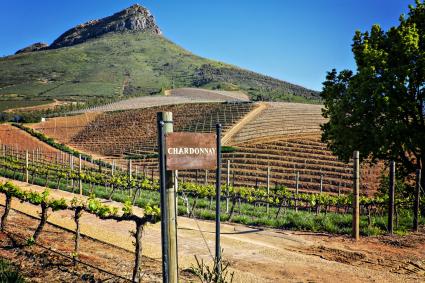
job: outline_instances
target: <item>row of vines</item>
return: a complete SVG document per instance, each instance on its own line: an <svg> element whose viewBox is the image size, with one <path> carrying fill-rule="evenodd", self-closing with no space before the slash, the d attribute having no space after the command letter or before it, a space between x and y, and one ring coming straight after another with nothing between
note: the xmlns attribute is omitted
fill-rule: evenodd
<svg viewBox="0 0 425 283"><path fill-rule="evenodd" d="M127 200L134 205L147 204L146 198L152 198L157 201L159 186L157 180L148 177L141 172L137 174L120 171L111 172L105 168L86 168L80 172L78 168L74 169L63 164L32 162L26 168L25 159L14 156L5 156L0 159L0 171L2 175L17 179L23 179L27 169L30 177L29 182L51 187L75 192L77 185L80 181L85 184L86 192L89 195L103 190L103 196L112 199L117 193L124 197L119 200ZM231 221L238 208L241 214L241 205L249 206L249 212L244 211L252 216L259 215L258 211L266 211L268 216L278 218L285 209L301 210L317 214L330 212L346 214L351 213L352 199L351 194L341 195L335 195L323 193L296 193L283 186L278 186L271 188L268 193L265 188L223 186L221 187L223 199L227 204L223 206L227 214L225 220ZM203 185L187 182L179 183L178 194L183 208L180 212L191 217L196 215L196 210L200 204L201 208L213 209L215 200L215 185ZM367 220L370 225L372 215L383 215L387 210L388 196L384 194L372 197L360 196L360 203L362 214L367 216ZM411 207L413 199L405 198L396 200L396 206L399 210ZM205 206L200 203L206 201L210 204ZM145 201L140 202L139 198L145 198Z"/></svg>
<svg viewBox="0 0 425 283"><path fill-rule="evenodd" d="M26 202L41 207L40 221L32 237L27 240L28 245L36 243L47 221L49 211L70 210L74 213L75 228L74 249L72 255L75 265L78 260L80 241L80 220L82 213L89 213L95 215L101 219L111 219L117 221L131 221L135 223L136 229L134 234L135 242L135 260L132 278L133 282L139 282L141 271L142 247L142 234L144 226L149 223L157 223L160 219L160 209L156 206L145 206L143 216L134 214L131 203L126 201L120 210L118 207L105 205L98 199L93 196L85 199L75 197L70 201L65 200L64 198L56 199L50 197L50 191L37 192L24 190L9 182L3 183L0 182L0 193L4 194L6 198L4 211L1 218L0 229L4 232L7 225L8 216L11 208L12 199L15 198L22 202Z"/></svg>

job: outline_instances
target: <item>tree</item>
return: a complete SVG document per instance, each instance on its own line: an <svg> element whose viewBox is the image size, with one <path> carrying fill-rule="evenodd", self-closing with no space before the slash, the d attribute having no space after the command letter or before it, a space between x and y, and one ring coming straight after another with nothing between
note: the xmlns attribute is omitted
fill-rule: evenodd
<svg viewBox="0 0 425 283"><path fill-rule="evenodd" d="M352 49L357 66L357 72L346 70L337 73L335 69L328 73L321 93L324 103L323 117L330 119L322 127L322 140L328 143L330 149L341 159L347 161L354 150L360 150L362 159L370 158L373 162L379 159L388 160L395 160L404 176L418 169L424 169L425 161L425 107L424 103L425 93L425 4L420 1L416 1L416 6L410 5L408 16L401 15L398 26L383 31L379 25L374 25L369 32L356 31L353 40ZM422 186L425 187L425 170L422 170Z"/></svg>

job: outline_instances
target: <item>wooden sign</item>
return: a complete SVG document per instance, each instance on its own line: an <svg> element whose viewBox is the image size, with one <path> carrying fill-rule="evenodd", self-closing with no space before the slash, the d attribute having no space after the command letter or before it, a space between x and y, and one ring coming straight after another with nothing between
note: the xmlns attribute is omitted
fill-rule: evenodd
<svg viewBox="0 0 425 283"><path fill-rule="evenodd" d="M175 132L173 133L169 133L165 135L166 151L165 149L166 159L166 170L181 170L204 169L216 169L217 164L216 134L212 133L197 133Z"/></svg>

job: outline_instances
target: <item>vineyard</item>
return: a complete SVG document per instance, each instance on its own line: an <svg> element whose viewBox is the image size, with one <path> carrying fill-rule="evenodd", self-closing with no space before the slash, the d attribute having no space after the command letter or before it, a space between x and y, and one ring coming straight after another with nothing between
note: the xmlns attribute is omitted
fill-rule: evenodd
<svg viewBox="0 0 425 283"><path fill-rule="evenodd" d="M166 91L166 95L172 97L181 97L188 98L194 100L208 100L229 101L249 101L249 97L244 93L240 91L230 91L210 90L195 88L179 88L177 89L173 89Z"/></svg>
<svg viewBox="0 0 425 283"><path fill-rule="evenodd" d="M120 111L127 110L138 109L161 106L180 104L196 103L227 102L249 101L249 97L242 92L236 91L228 91L210 90L198 88L178 88L164 91L166 96L160 95L154 95L130 98L113 102L107 104L69 112L73 114Z"/></svg>
<svg viewBox="0 0 425 283"><path fill-rule="evenodd" d="M284 186L275 186L268 190L264 187L240 187L229 185L222 185L222 192L223 220L255 225L263 225L288 229L306 229L316 231L328 231L334 233L348 233L351 228L351 218L352 198L349 194L334 195L323 193L309 193L290 191ZM112 199L144 208L158 203L159 197L157 180L130 166L131 171L117 168L107 168L88 166L82 169L74 169L66 164L56 164L39 161L29 162L26 167L25 154L11 156L5 155L0 159L0 174L6 177L24 180L29 176L27 181L56 189L68 190L74 193L83 193L90 196L94 194L99 197L107 199ZM209 219L214 219L215 198L215 187L211 185L202 185L189 182L179 181L179 214L188 216ZM377 196L372 197L362 196L360 201L363 218L362 233L371 234L386 232L385 217L387 202L387 195ZM307 224L297 217L291 218L298 213L307 219L324 213L331 215L327 221L336 222L329 226L323 223L313 223ZM400 218L409 217L404 211L410 208L413 200L407 198L398 200L396 205ZM405 222L400 221L400 226ZM399 229L405 229L404 225Z"/></svg>
<svg viewBox="0 0 425 283"><path fill-rule="evenodd" d="M69 211L75 222L73 260L79 262L79 219L82 213L92 215L102 220L134 223L136 228L132 235L135 245L135 257L131 275L133 283L141 276L142 232L146 224L159 221L159 201L158 168L156 152L156 113L160 111L172 111L175 131L198 132L213 132L217 122L222 123L224 132L229 132L237 124L243 125L223 149L221 199L215 199L214 172L204 171L179 171L175 178L178 185L177 196L178 214L192 220L214 220L217 200L221 203L221 220L229 223L290 230L321 232L336 234L350 234L352 230L353 197L351 193L353 171L352 164L339 161L320 140L318 125L310 121L297 124L300 131L291 130L259 138L266 132L272 133L272 127L279 127L278 123L268 125L263 115L274 106L263 107L249 122L241 123L258 105L251 103L201 103L195 104L160 106L143 109L102 113L88 113L74 116L53 118L28 128L22 125L6 126L39 143L51 141L56 148L54 152L22 150L26 147L2 146L0 154L0 176L42 186L57 191L66 191L72 193L73 199L49 198L49 191L35 193L8 183L0 184L0 192L6 197L6 206L3 218L8 219L8 200L13 198L41 207L41 217L33 235L26 241L30 244L38 242L50 211ZM361 172L360 223L360 233L365 236L386 234L388 230L387 221L388 194L378 193L379 181L383 168L382 163L374 167L364 165ZM395 233L405 233L412 228L412 212L413 198L397 197L395 205ZM84 155L84 159L79 158L73 148L102 157L109 162L100 162ZM240 133L259 121L263 121L255 127L262 127L263 131L256 135L254 130L242 139ZM303 112L299 108L284 119L296 119L295 112L301 117L312 114L308 106ZM65 150L65 145L53 142L52 136L58 141L72 146L67 155L57 149ZM121 202L120 206L108 205L109 201ZM135 207L141 207L145 213L135 213ZM7 225L7 219L0 224ZM422 217L419 223L424 224Z"/></svg>
<svg viewBox="0 0 425 283"><path fill-rule="evenodd" d="M272 103L268 103L268 108L261 112L257 118L249 123L234 137L233 141L235 144L255 139L268 139L283 136L316 133L320 133L320 125L326 121L321 114L321 105L293 103L274 102Z"/></svg>
<svg viewBox="0 0 425 283"><path fill-rule="evenodd" d="M20 150L25 149L31 151L37 151L47 153L55 153L59 151L54 148L49 146L48 145L27 133L18 129L17 128L7 124L0 124L0 144L1 146L15 149Z"/></svg>
<svg viewBox="0 0 425 283"><path fill-rule="evenodd" d="M182 131L205 132L212 132L217 121L222 122L224 132L256 106L251 103L202 103L200 104L183 104L153 107L144 109L103 113L99 114L84 114L76 116L54 118L33 126L33 128L56 140L81 150L105 156L120 156L126 154L154 153L156 146L156 112L161 111L172 111L175 117L174 121L176 130Z"/></svg>
<svg viewBox="0 0 425 283"><path fill-rule="evenodd" d="M227 141L229 151L224 152L222 170L227 173L227 162L230 162L231 183L236 186L252 186L257 188L266 185L267 180L274 186L282 185L291 190L297 189L303 192L325 192L337 194L350 192L352 171L350 166L338 160L320 140L320 124L324 121L321 115L321 106L291 103L266 103L259 107L260 104L244 103L203 103L199 104L183 104L152 107L143 109L102 113L87 113L74 116L54 118L32 126L36 130L64 144L107 160L126 166L127 158L134 158L134 165L153 176L158 176L158 168L156 154L156 111L173 111L175 131L202 132L213 132L216 123L221 123L225 134L234 131ZM366 163L362 165L361 193L372 195L378 190L383 164L371 166ZM185 180L200 183L209 183L213 178L213 172L195 171L191 172L180 172L180 176ZM258 109L257 113L246 122L244 118L253 113ZM242 121L236 132L233 128ZM228 178L223 175L223 182Z"/></svg>

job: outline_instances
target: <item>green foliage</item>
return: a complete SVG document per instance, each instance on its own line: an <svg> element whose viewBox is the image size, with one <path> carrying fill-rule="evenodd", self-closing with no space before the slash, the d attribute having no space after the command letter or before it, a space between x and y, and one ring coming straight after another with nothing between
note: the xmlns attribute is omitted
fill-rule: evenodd
<svg viewBox="0 0 425 283"><path fill-rule="evenodd" d="M89 212L98 216L101 218L104 218L109 216L113 216L117 215L119 209L115 207L111 207L102 203L99 199L95 198L93 195L89 197L87 205L87 209Z"/></svg>
<svg viewBox="0 0 425 283"><path fill-rule="evenodd" d="M23 100L30 98L45 99L54 99L73 101L84 101L105 98L126 98L132 96L159 94L165 89L196 86L209 88L234 89L245 91L254 99L278 100L282 97L300 97L307 101L318 98L317 92L295 85L222 63L202 58L194 55L176 45L162 36L158 36L147 33L129 33L111 33L71 47L21 54L0 58L0 96L16 94L17 98Z"/></svg>
<svg viewBox="0 0 425 283"><path fill-rule="evenodd" d="M15 267L10 263L6 260L0 258L0 282L20 283L24 283L25 281L24 277L20 274L19 269Z"/></svg>
<svg viewBox="0 0 425 283"><path fill-rule="evenodd" d="M233 146L222 146L222 153L231 153L237 151L238 148Z"/></svg>
<svg viewBox="0 0 425 283"><path fill-rule="evenodd" d="M335 69L328 73L321 96L325 103L324 117L330 119L323 127L322 140L327 142L331 150L342 159L346 161L350 158L354 150L359 150L361 159L375 159L393 160L397 161L398 169L405 175L414 172L416 168L424 168L425 153L425 91L424 87L425 79L425 4L417 0L416 7L410 5L408 17L401 17L399 25L384 32L377 24L373 26L370 32L356 32L353 41L352 49L357 65L357 73L346 70L337 73ZM423 185L425 184L425 170L423 170Z"/></svg>
<svg viewBox="0 0 425 283"><path fill-rule="evenodd" d="M319 231L343 234L351 232L351 209L353 199L352 195L335 195L315 193L301 193L297 195L284 186L280 186L271 189L268 196L266 189L262 188L222 186L222 203L228 191L230 205L234 205L235 214L231 216L223 213L221 219L227 222L231 217L231 221L248 225L255 225L297 230ZM141 175L133 176L131 181L125 172L116 171L113 177L106 171L100 172L95 169L88 169L82 174L77 174L78 169L73 170L52 164L37 164L29 169L31 173L35 170L42 176L48 175L56 185L55 179L60 178L65 181L62 174L67 171L68 180L78 181L80 177L87 184L83 188L83 192L87 194L95 192L98 197L109 198L109 189L112 184L116 190L111 199L124 203L121 217L117 208L113 208L103 203L92 194L87 202L75 197L69 202L68 209L75 209L79 207L102 218L128 220L134 220L133 208L129 199L128 191L130 186L133 194L137 189L141 194L135 198L135 204L145 209L142 223L154 223L159 221L160 209L154 205L159 203L158 184ZM187 196L187 202L179 198L179 205L185 208L179 207L181 214L189 213L193 209L193 215L203 219L215 220L215 214L209 200L215 197L215 186L190 183L180 183L178 194ZM387 232L385 214L388 201L388 195L385 190L373 197L360 196L360 206L364 214L361 218L361 230L364 235L370 235L381 234ZM405 197L406 185L398 182L396 186L396 205L399 216L399 226L396 231L403 232L412 228L412 215L404 212L411 210L412 197ZM66 202L59 200L53 202L48 197L48 190L44 194L25 193L12 184L0 184L0 192L12 195L22 200L30 199L35 203L40 203L44 200L52 208L64 209ZM11 157L2 157L0 161L0 173L17 170L22 172L24 162ZM270 204L270 212L266 213L265 204ZM89 189L89 181L95 190ZM419 223L424 223L425 218L421 218ZM192 208L196 200L196 211ZM41 179L40 184L44 185L45 181ZM298 211L294 210L297 203Z"/></svg>

